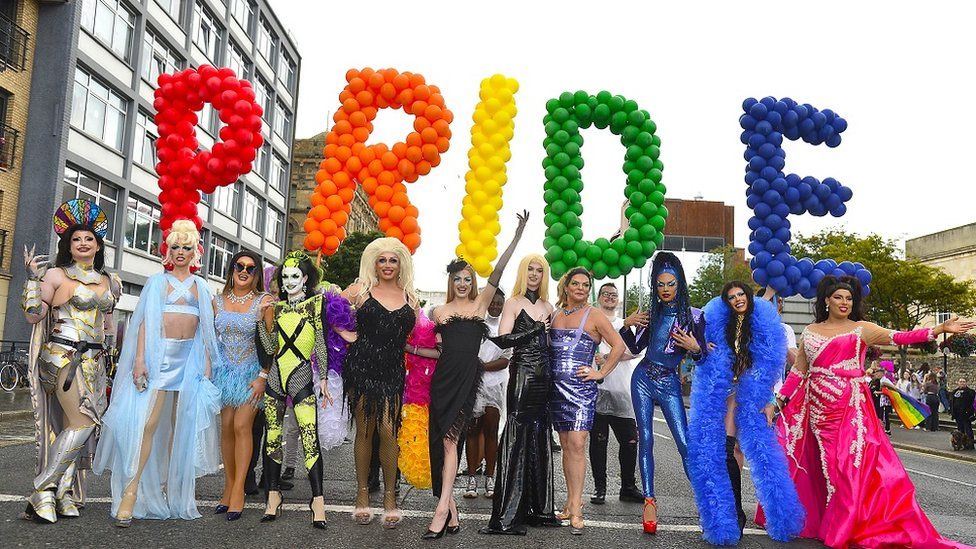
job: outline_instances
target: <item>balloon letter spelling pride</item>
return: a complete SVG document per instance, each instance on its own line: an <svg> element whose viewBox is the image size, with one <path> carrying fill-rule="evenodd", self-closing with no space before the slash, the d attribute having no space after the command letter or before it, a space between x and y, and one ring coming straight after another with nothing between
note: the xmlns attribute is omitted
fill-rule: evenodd
<svg viewBox="0 0 976 549"><path fill-rule="evenodd" d="M661 183L663 165L660 159L660 139L655 135L656 125L645 110L640 110L636 102L602 91L593 97L582 90L574 93L566 92L546 103L544 147L547 155L543 162L546 180L544 188L546 236L544 242L553 277L557 279L572 267L581 266L591 270L596 278L616 278L645 263L663 241L663 230L668 212L664 205L666 187ZM611 242L605 238L599 238L593 243L583 240L581 216L583 209L579 196L583 189L581 170L584 164L580 151L583 141L579 129L592 125L621 136L621 142L626 148L623 170L626 175L625 197L630 201L625 213L630 225L620 238Z"/></svg>
<svg viewBox="0 0 976 549"><path fill-rule="evenodd" d="M514 117L516 113L514 94L518 89L518 82L499 73L481 81L480 100L475 109L471 134L472 147L469 151L469 170L466 175L466 195L462 203L462 219L459 225L460 243L456 250L457 255L470 263L479 275L488 276L492 269L491 262L497 257L496 238L500 230L498 212L502 205L502 188L507 180L506 163L511 157L509 143L514 133Z"/></svg>
<svg viewBox="0 0 976 549"><path fill-rule="evenodd" d="M755 213L748 223L751 230L749 249L754 280L761 286L770 286L784 297L799 294L806 298L815 297L817 284L827 274L856 276L864 286L865 296L869 293L870 274L862 264L845 261L839 264L829 258L815 262L808 258L798 259L791 254L789 215L811 214L817 216L831 215L837 218L845 214L847 201L852 198L852 191L831 177L821 181L813 177L801 177L795 174L784 174L785 152L782 146L783 139L802 140L813 145L826 144L829 148L841 144L841 134L847 127L847 122L829 109L820 111L808 104L801 105L788 98L778 99L766 97L759 101L751 97L742 104L745 112L739 119L742 128L741 141L747 146L744 157L747 162L745 181L748 186L746 203Z"/></svg>
<svg viewBox="0 0 976 549"><path fill-rule="evenodd" d="M158 157L157 169L161 213L160 226L165 236L176 219L188 219L194 221L198 228L202 228L203 222L198 215L197 205L200 200L200 192L213 193L217 187L232 184L244 174L251 171L256 152L263 142L261 134L262 107L255 102L255 94L249 82L236 77L232 69L203 65L194 69L188 69L172 74L160 74L154 100L155 120L159 134L155 144ZM200 150L195 130L198 119L196 113L202 110L205 103L210 103L219 114L220 120L225 124L219 131L220 140L209 150Z"/></svg>
<svg viewBox="0 0 976 549"><path fill-rule="evenodd" d="M353 69L346 73L347 85L339 96L342 106L334 116L334 126L327 135L323 161L316 175L317 186L311 197L311 207L304 225L306 236L303 246L310 251L321 251L328 255L334 254L345 235L345 227L357 181L369 197L369 203L379 218L379 227L386 235L400 240L414 253L421 242L417 208L408 201L404 182L414 182L440 163L440 155L448 150L451 133L448 127L454 116L446 107L438 86L426 85L423 75L387 69L376 71L365 67L362 71ZM373 129L372 122L381 108L403 108L405 112L414 115L414 130L404 140L389 147L385 144L364 145Z"/></svg>

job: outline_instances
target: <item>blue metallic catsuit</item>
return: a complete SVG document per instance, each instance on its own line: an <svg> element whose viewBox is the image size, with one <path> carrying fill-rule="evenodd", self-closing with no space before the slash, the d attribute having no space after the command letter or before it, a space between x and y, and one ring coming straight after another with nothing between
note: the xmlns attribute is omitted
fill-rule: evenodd
<svg viewBox="0 0 976 549"><path fill-rule="evenodd" d="M660 406L681 457L687 476L687 418L683 403L680 378L678 372L679 365L688 353L682 348L675 345L671 337L671 332L677 318L678 306L673 303L661 305L660 313L653 318L649 327L635 336L629 327L621 328L620 333L632 354L637 354L646 348L646 353L632 375L631 390L638 430L639 442L638 458L643 482L644 497L654 497L653 418L655 404ZM695 336L701 349L705 349L703 316L700 310L691 307L691 325L683 328ZM701 354L689 356L697 361L701 358Z"/></svg>

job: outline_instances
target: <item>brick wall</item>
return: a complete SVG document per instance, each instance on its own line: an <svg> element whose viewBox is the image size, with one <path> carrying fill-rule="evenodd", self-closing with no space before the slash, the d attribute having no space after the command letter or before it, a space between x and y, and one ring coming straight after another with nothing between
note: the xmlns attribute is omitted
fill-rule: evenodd
<svg viewBox="0 0 976 549"><path fill-rule="evenodd" d="M37 35L38 5L37 0L18 0L16 23L28 33L27 54L23 72L12 68L0 72L0 87L10 94L6 120L1 121L17 131L16 146L12 166L0 166L0 229L7 232L0 255L0 302L5 303L9 294L19 295L19 289L9 289L10 273L11 269L21 268L21 255L12 248L22 176L23 152L28 115L28 110L35 45L33 41ZM5 319L4 311L0 309L0 333L2 333ZM13 146L9 138L4 141L3 146Z"/></svg>
<svg viewBox="0 0 976 549"><path fill-rule="evenodd" d="M955 387L956 381L961 377L965 377L970 387L976 387L976 357L972 356L963 358L961 357L949 356L947 363L947 369L949 378L949 388ZM930 364L941 366L941 359L930 362Z"/></svg>

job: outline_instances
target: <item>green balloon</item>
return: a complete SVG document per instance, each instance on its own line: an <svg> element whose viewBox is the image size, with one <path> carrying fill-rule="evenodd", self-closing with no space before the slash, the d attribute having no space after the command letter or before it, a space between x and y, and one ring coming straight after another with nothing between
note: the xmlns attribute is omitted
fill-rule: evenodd
<svg viewBox="0 0 976 549"><path fill-rule="evenodd" d="M615 113L623 110L625 99L621 96L617 95L610 98L607 104L611 111Z"/></svg>
<svg viewBox="0 0 976 549"><path fill-rule="evenodd" d="M611 132L618 134L622 132L623 128L627 126L627 114L622 111L617 111L612 114L611 119Z"/></svg>
<svg viewBox="0 0 976 549"><path fill-rule="evenodd" d="M607 238L599 237L594 243L601 251L601 253L606 250L610 248L610 242Z"/></svg>
<svg viewBox="0 0 976 549"><path fill-rule="evenodd" d="M649 118L642 124L641 129L644 131L653 134L655 133L657 128L655 122Z"/></svg>
<svg viewBox="0 0 976 549"><path fill-rule="evenodd" d="M563 249L572 249L576 239L570 234L564 234L558 237L557 244Z"/></svg>
<svg viewBox="0 0 976 549"><path fill-rule="evenodd" d="M629 255L622 255L618 260L617 266L622 273L628 273L633 269L634 265L634 259Z"/></svg>
<svg viewBox="0 0 976 549"><path fill-rule="evenodd" d="M648 200L640 207L639 212L643 215L648 219L649 219L659 214L659 207L650 200Z"/></svg>
<svg viewBox="0 0 976 549"><path fill-rule="evenodd" d="M569 187L578 193L581 193L584 187L583 183L581 179L576 179L569 181Z"/></svg>
<svg viewBox="0 0 976 549"><path fill-rule="evenodd" d="M568 228L579 227L581 226L581 222L578 215L571 211L569 211L564 213L561 217L560 221Z"/></svg>
<svg viewBox="0 0 976 549"><path fill-rule="evenodd" d="M640 256L631 256L634 257L634 268L640 269L643 268L647 261L647 259L642 255L638 255Z"/></svg>
<svg viewBox="0 0 976 549"><path fill-rule="evenodd" d="M659 159L655 160L654 161L653 168L660 170L663 170L664 166L662 161Z"/></svg>
<svg viewBox="0 0 976 549"><path fill-rule="evenodd" d="M623 109L625 112L630 113L638 111L639 107L635 100L625 100L624 102Z"/></svg>
<svg viewBox="0 0 976 549"><path fill-rule="evenodd" d="M655 186L654 182L650 179L645 179L641 180L638 184L638 188L643 194L647 195L655 190Z"/></svg>
<svg viewBox="0 0 976 549"><path fill-rule="evenodd" d="M635 161L645 154L641 147L633 145L626 149L625 158L630 161Z"/></svg>
<svg viewBox="0 0 976 549"><path fill-rule="evenodd" d="M658 214L662 217L666 219L667 219L668 215L669 215L669 211L666 206L662 205L659 209L659 210Z"/></svg>
<svg viewBox="0 0 976 549"><path fill-rule="evenodd" d="M659 215L650 219L650 222L653 227L659 231L662 231L665 225L665 218Z"/></svg>
<svg viewBox="0 0 976 549"><path fill-rule="evenodd" d="M549 237L545 237L543 240L543 246L546 250L552 247L557 245L557 241L555 238Z"/></svg>
<svg viewBox="0 0 976 549"><path fill-rule="evenodd" d="M566 120L566 121L562 123L562 129L563 129L572 135L577 133L579 129L579 125L578 122L571 118Z"/></svg>
<svg viewBox="0 0 976 549"><path fill-rule="evenodd" d="M639 111L634 110L628 114L627 119L628 124L632 125L636 130L643 124L646 119L644 115Z"/></svg>
<svg viewBox="0 0 976 549"><path fill-rule="evenodd" d="M559 98L559 102L560 106L567 108L572 107L575 103L575 99L573 93L567 91L560 94Z"/></svg>
<svg viewBox="0 0 976 549"><path fill-rule="evenodd" d="M577 144L578 146L582 147L584 141L582 135L577 132L578 133L571 134L570 139L570 141Z"/></svg>
<svg viewBox="0 0 976 549"><path fill-rule="evenodd" d="M621 140L622 144L627 145L635 142L640 132L639 128L631 125L626 126L621 133Z"/></svg>
<svg viewBox="0 0 976 549"><path fill-rule="evenodd" d="M608 265L607 278L614 279L618 279L622 275L622 271L618 265Z"/></svg>
<svg viewBox="0 0 976 549"><path fill-rule="evenodd" d="M618 253L618 255L622 255L626 253L626 240L622 239L623 238L619 238L612 241L610 248Z"/></svg>
<svg viewBox="0 0 976 549"><path fill-rule="evenodd" d="M580 154L580 146L572 142L567 142L563 147L563 151L572 157L576 156Z"/></svg>
<svg viewBox="0 0 976 549"><path fill-rule="evenodd" d="M554 121L550 121L545 123L544 129L547 136L552 136L561 129L561 125Z"/></svg>
<svg viewBox="0 0 976 549"><path fill-rule="evenodd" d="M557 222L549 227L546 232L546 235L558 239L562 236L567 233L567 226L560 222Z"/></svg>
<svg viewBox="0 0 976 549"><path fill-rule="evenodd" d="M650 171L653 167L653 159L645 155L640 157L637 161L637 169L642 172L642 176Z"/></svg>
<svg viewBox="0 0 976 549"><path fill-rule="evenodd" d="M658 247L662 245L664 240L665 236L663 232L659 232L652 240Z"/></svg>
<svg viewBox="0 0 976 549"><path fill-rule="evenodd" d="M583 237L582 227L570 227L568 234L572 236L576 241L580 241ZM571 211L566 213L572 213Z"/></svg>
<svg viewBox="0 0 976 549"><path fill-rule="evenodd" d="M552 180L560 174L560 169L554 166L550 166L545 168L544 175L547 180Z"/></svg>
<svg viewBox="0 0 976 549"><path fill-rule="evenodd" d="M637 184L645 177L645 172L639 169L635 169L627 172L627 183L633 185Z"/></svg>
<svg viewBox="0 0 976 549"><path fill-rule="evenodd" d="M639 211L629 218L630 225L634 227L639 227L643 225L647 224L648 220Z"/></svg>
<svg viewBox="0 0 976 549"><path fill-rule="evenodd" d="M547 227L552 225L560 220L560 216L552 213L544 215L544 223Z"/></svg>
<svg viewBox="0 0 976 549"><path fill-rule="evenodd" d="M553 162L556 167L562 168L569 165L571 160L569 155L563 152L560 152L553 156Z"/></svg>
<svg viewBox="0 0 976 549"><path fill-rule="evenodd" d="M584 257L579 257L577 264L578 266L586 269L587 270L592 272L592 268L593 264L588 258Z"/></svg>
<svg viewBox="0 0 976 549"><path fill-rule="evenodd" d="M563 145L569 142L570 137L569 133L564 130L565 129L560 129L552 136L553 142Z"/></svg>
<svg viewBox="0 0 976 549"><path fill-rule="evenodd" d="M594 261L591 271L594 277L599 280L605 278L607 274L608 269L608 265L602 261Z"/></svg>
<svg viewBox="0 0 976 549"><path fill-rule="evenodd" d="M633 227L628 227L623 233L623 239L627 242L640 240L640 235L639 230Z"/></svg>
<svg viewBox="0 0 976 549"><path fill-rule="evenodd" d="M571 165L563 167L561 172L568 180L572 181L580 178L580 173L578 167Z"/></svg>
<svg viewBox="0 0 976 549"><path fill-rule="evenodd" d="M551 157L545 156L542 161L542 165L544 169L551 167L553 164Z"/></svg>
<svg viewBox="0 0 976 549"><path fill-rule="evenodd" d="M639 239L636 241L652 240L653 238L658 232L653 226L649 224L644 224L639 229Z"/></svg>
<svg viewBox="0 0 976 549"><path fill-rule="evenodd" d="M557 143L552 143L545 148L547 156L553 157L559 153L563 151L563 146Z"/></svg>
<svg viewBox="0 0 976 549"><path fill-rule="evenodd" d="M569 205L569 211L571 211L577 214L578 215L582 215L583 213L583 207L581 203L577 203Z"/></svg>
<svg viewBox="0 0 976 549"><path fill-rule="evenodd" d="M548 262L552 263L560 260L563 256L563 250L558 246L554 246L547 249L545 256Z"/></svg>
<svg viewBox="0 0 976 549"><path fill-rule="evenodd" d="M667 187L662 183L660 183L655 186L655 190L661 193L666 195L667 191Z"/></svg>
<svg viewBox="0 0 976 549"><path fill-rule="evenodd" d="M573 100L574 104L579 105L585 105L590 97L586 91L581 90L577 90L573 95Z"/></svg>
<svg viewBox="0 0 976 549"><path fill-rule="evenodd" d="M563 190L560 194L560 198L568 204L574 204L580 200L580 196L578 192L571 188L568 188Z"/></svg>
<svg viewBox="0 0 976 549"><path fill-rule="evenodd" d="M648 178L656 184L660 183L663 177L662 171L658 168L654 167L648 173Z"/></svg>
<svg viewBox="0 0 976 549"><path fill-rule="evenodd" d="M597 245L590 245L586 251L586 258L593 262L600 260L602 256L602 249Z"/></svg>
<svg viewBox="0 0 976 549"><path fill-rule="evenodd" d="M658 146L662 145L661 144L661 140L659 136L655 135L653 135L651 144Z"/></svg>
<svg viewBox="0 0 976 549"><path fill-rule="evenodd" d="M603 90L598 92L596 96L598 102L602 104L606 104L613 96L609 91Z"/></svg>
<svg viewBox="0 0 976 549"><path fill-rule="evenodd" d="M635 258L641 257L643 250L642 245L640 241L631 241L626 243L626 256L632 258L632 260Z"/></svg>
<svg viewBox="0 0 976 549"><path fill-rule="evenodd" d="M570 115L569 111L565 108L561 107L552 112L553 120L561 125L565 122L570 119Z"/></svg>
<svg viewBox="0 0 976 549"><path fill-rule="evenodd" d="M616 250L612 249L608 249L603 252L602 257L603 261L608 265L615 265L619 258L619 254Z"/></svg>
<svg viewBox="0 0 976 549"><path fill-rule="evenodd" d="M550 204L552 212L560 216L565 212L568 208L567 204L563 201L557 199Z"/></svg>
<svg viewBox="0 0 976 549"><path fill-rule="evenodd" d="M564 263L560 261L550 262L550 269L554 278L558 279L567 271L567 267Z"/></svg>
<svg viewBox="0 0 976 549"><path fill-rule="evenodd" d="M575 251L568 249L564 251L562 261L568 266L574 266L578 264L578 257Z"/></svg>
<svg viewBox="0 0 976 549"><path fill-rule="evenodd" d="M631 205L640 208L647 200L647 196L643 193L638 190L630 194L629 198Z"/></svg>
<svg viewBox="0 0 976 549"><path fill-rule="evenodd" d="M584 165L584 160L582 156L574 156L576 157L571 157L571 159L570 163L578 169L583 169Z"/></svg>
<svg viewBox="0 0 976 549"><path fill-rule="evenodd" d="M544 207L544 215L552 214L553 213L552 208L550 204L546 204Z"/></svg>
<svg viewBox="0 0 976 549"><path fill-rule="evenodd" d="M649 195L650 201L658 206L663 205L665 199L664 194L659 192L655 190L654 192Z"/></svg>
<svg viewBox="0 0 976 549"><path fill-rule="evenodd" d="M628 205L625 210L625 217L629 219L632 215L638 211L637 209L632 206Z"/></svg>
<svg viewBox="0 0 976 549"><path fill-rule="evenodd" d="M650 257L656 249L656 244L653 242L645 241L641 243L643 250L642 248L643 255Z"/></svg>
<svg viewBox="0 0 976 549"><path fill-rule="evenodd" d="M648 132L640 131L637 135L634 143L642 148L644 148L652 144L654 136Z"/></svg>
<svg viewBox="0 0 976 549"><path fill-rule="evenodd" d="M599 123L608 123L612 114L610 108L605 104L601 104L593 110L593 116L594 122Z"/></svg>
<svg viewBox="0 0 976 549"><path fill-rule="evenodd" d="M543 198L546 203L551 203L559 197L559 193L554 190L546 190L543 195Z"/></svg>
<svg viewBox="0 0 976 549"><path fill-rule="evenodd" d="M587 253L591 246L591 244L579 238L574 245L573 248L579 258L585 258Z"/></svg>
<svg viewBox="0 0 976 549"><path fill-rule="evenodd" d="M589 125L592 118L593 110L586 104L578 104L575 108L575 115L582 125Z"/></svg>
<svg viewBox="0 0 976 549"><path fill-rule="evenodd" d="M649 145L645 150L646 155L653 159L658 159L660 155L660 148L655 145Z"/></svg>
<svg viewBox="0 0 976 549"><path fill-rule="evenodd" d="M630 200L633 193L638 192L636 188L632 185L626 185L624 189L624 196L629 200Z"/></svg>
<svg viewBox="0 0 976 549"><path fill-rule="evenodd" d="M560 107L558 99L551 99L546 102L546 110L551 113Z"/></svg>
<svg viewBox="0 0 976 549"><path fill-rule="evenodd" d="M559 192L569 187L569 181L563 175L558 175L551 180L553 190Z"/></svg>

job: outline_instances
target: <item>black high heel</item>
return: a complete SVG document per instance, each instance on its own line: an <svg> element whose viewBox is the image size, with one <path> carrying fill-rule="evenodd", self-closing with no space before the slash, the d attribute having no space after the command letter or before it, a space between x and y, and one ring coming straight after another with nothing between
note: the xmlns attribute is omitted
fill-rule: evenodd
<svg viewBox="0 0 976 549"><path fill-rule="evenodd" d="M218 504L214 509L214 515L226 513L229 509L229 506L221 504Z"/></svg>
<svg viewBox="0 0 976 549"><path fill-rule="evenodd" d="M325 530L327 526L327 519L319 521L320 520L315 520L315 514L312 508L312 504L314 501L314 497L309 503L309 509L312 514L312 524L315 529Z"/></svg>
<svg viewBox="0 0 976 549"><path fill-rule="evenodd" d="M449 510L447 518L441 530L436 532L428 529L426 533L422 535L422 540L428 540L439 539L443 537L448 528L447 524L449 523L452 517L451 511Z"/></svg>
<svg viewBox="0 0 976 549"><path fill-rule="evenodd" d="M234 521L238 520L242 517L243 511L227 511L226 516L226 521Z"/></svg>
<svg viewBox="0 0 976 549"><path fill-rule="evenodd" d="M451 535L455 535L459 533L461 529L459 511L458 514L458 524L450 527L449 523L451 519L450 515L447 522L446 532ZM448 511L453 515L453 509ZM455 504L455 510L456 508L456 502Z"/></svg>
<svg viewBox="0 0 976 549"><path fill-rule="evenodd" d="M279 491L279 497L281 498L275 510L274 514L264 514L260 520L263 523L267 522L271 522L275 520L280 516L283 503L283 497L281 497Z"/></svg>

